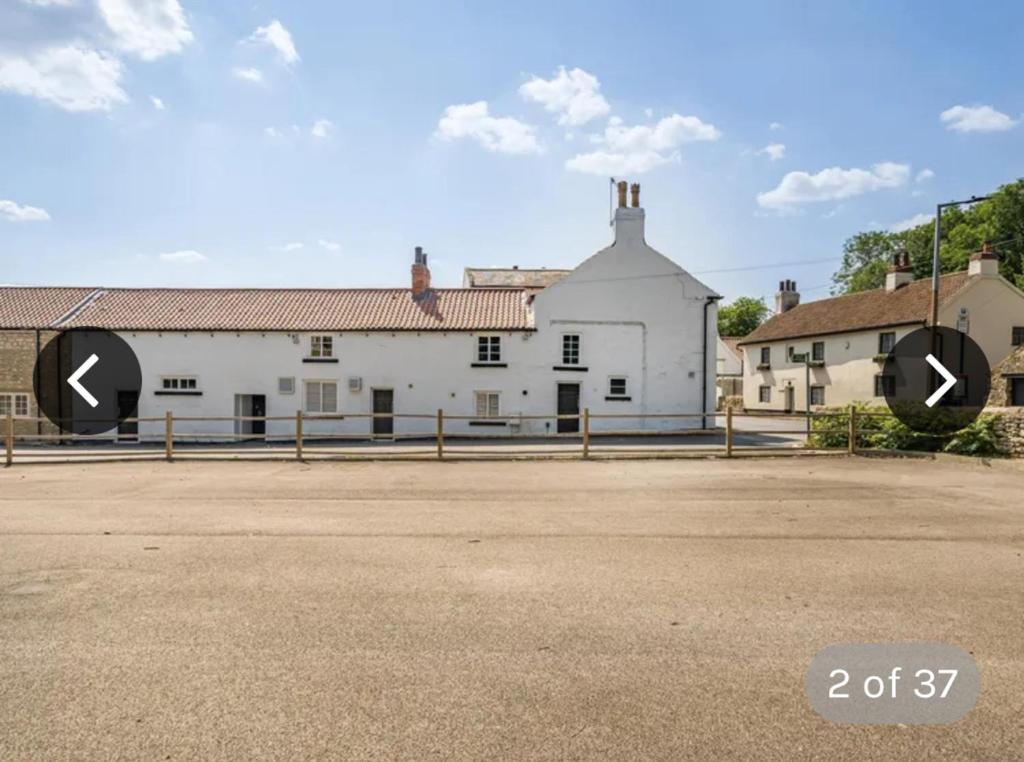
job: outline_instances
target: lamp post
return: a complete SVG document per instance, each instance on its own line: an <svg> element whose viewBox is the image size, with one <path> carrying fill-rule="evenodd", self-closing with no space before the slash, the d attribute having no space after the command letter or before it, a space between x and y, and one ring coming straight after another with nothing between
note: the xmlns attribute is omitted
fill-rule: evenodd
<svg viewBox="0 0 1024 762"><path fill-rule="evenodd" d="M932 268L932 288L929 320L931 331L931 345L933 354L937 352L937 332L939 297L940 279L940 252L941 216L943 209L981 202L992 197L990 196L972 196L969 200L953 201L937 204L935 217Z"/></svg>

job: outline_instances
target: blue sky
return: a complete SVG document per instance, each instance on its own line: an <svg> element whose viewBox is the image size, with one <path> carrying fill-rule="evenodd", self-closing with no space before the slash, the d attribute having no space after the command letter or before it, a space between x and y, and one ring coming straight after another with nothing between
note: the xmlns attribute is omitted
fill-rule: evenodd
<svg viewBox="0 0 1024 762"><path fill-rule="evenodd" d="M867 228L888 228L933 210L935 202L983 193L1024 174L1024 84L1019 65L1020 4L906 3L457 3L215 2L211 0L0 0L0 281L23 284L222 286L405 286L415 244L430 252L435 285L459 285L463 265L571 267L608 243L608 176L641 182L649 242L730 299L743 294L771 296L779 279L794 278L807 298L825 297L846 236Z"/></svg>

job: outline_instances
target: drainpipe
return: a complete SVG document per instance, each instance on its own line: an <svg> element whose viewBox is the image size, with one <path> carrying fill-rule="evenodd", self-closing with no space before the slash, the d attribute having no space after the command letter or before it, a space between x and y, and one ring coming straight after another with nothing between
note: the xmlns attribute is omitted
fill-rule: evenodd
<svg viewBox="0 0 1024 762"><path fill-rule="evenodd" d="M33 369L33 393L35 390L36 386L35 371L36 373L35 365L39 362L41 347L41 334L40 329L36 328L35 331L35 342L36 360ZM37 398L36 403L37 422L36 420L37 435L42 435L42 423L39 415L40 412Z"/></svg>
<svg viewBox="0 0 1024 762"><path fill-rule="evenodd" d="M706 297L703 312L702 353L702 429L707 429L708 387L707 356L708 358L708 307L716 301L719 297Z"/></svg>

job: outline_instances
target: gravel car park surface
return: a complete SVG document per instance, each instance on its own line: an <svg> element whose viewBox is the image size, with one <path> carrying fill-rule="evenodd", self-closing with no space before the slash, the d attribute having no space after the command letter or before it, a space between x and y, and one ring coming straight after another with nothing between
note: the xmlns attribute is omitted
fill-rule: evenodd
<svg viewBox="0 0 1024 762"><path fill-rule="evenodd" d="M1024 744L1024 470L1012 463L834 457L718 460L364 463L120 463L28 466L0 469L0 759L832 759L1017 759ZM835 643L912 640L951 642L974 654L983 674L982 696L968 716L949 726L837 726L815 715L804 696L803 676L816 651Z"/></svg>

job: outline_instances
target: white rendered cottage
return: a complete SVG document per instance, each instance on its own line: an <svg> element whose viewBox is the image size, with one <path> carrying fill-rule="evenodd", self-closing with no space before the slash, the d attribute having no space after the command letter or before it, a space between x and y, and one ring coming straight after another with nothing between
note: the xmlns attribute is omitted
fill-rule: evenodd
<svg viewBox="0 0 1024 762"><path fill-rule="evenodd" d="M306 436L327 433L433 434L434 418L402 418L403 414L466 416L446 424L446 433L549 433L578 430L578 420L520 420L518 416L593 413L714 413L718 295L645 243L638 185L634 187L632 208L625 205L625 184L621 184L614 242L544 288L504 286L432 288L426 254L417 248L410 289L94 289L84 296L72 289L60 318L47 325L29 324L34 311L10 306L54 299L57 289L0 289L0 331L98 327L115 331L133 347L144 374L138 416L161 417L169 410L178 418L229 416L294 416L299 409L310 415L392 413L396 418L345 418L306 422ZM175 423L175 433L214 432L289 436L294 430L293 421L217 422L183 420ZM637 417L593 422L592 429L662 429L708 425L700 417L682 420ZM162 437L163 423L142 423L141 434Z"/></svg>

